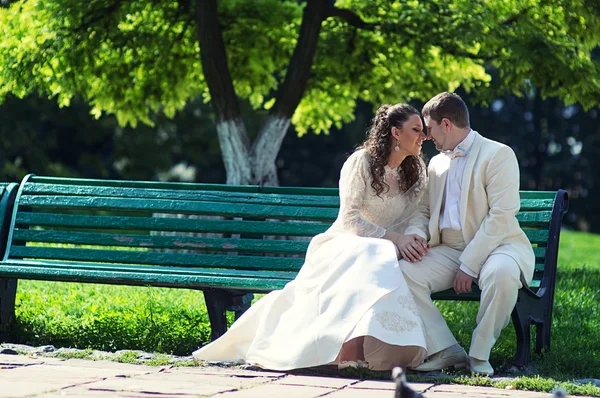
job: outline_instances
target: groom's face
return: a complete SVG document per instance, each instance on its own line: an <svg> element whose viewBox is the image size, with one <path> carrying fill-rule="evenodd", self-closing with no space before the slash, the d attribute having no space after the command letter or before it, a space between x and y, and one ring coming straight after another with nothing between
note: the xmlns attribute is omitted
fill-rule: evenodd
<svg viewBox="0 0 600 398"><path fill-rule="evenodd" d="M435 146L438 151L445 150L444 145L446 141L447 136L442 129L442 125L437 123L436 121L430 118L430 115L423 118L425 123L428 138L430 138L434 142Z"/></svg>

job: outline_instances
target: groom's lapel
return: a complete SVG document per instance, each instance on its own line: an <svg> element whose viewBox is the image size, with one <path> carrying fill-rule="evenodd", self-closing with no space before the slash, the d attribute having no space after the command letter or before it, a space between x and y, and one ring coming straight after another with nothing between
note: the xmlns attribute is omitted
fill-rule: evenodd
<svg viewBox="0 0 600 398"><path fill-rule="evenodd" d="M460 211L460 221L462 226L465 226L468 193L470 189L470 184L472 175L474 171L474 166L483 142L482 138L476 131L475 133L476 135L471 148L468 155L465 167L462 178L461 188Z"/></svg>
<svg viewBox="0 0 600 398"><path fill-rule="evenodd" d="M441 207L444 197L445 186L447 178L447 174L450 166L450 158L446 156L442 155L437 155L441 157L438 161L437 167L435 168L436 178L436 183L434 187L434 192L430 192L435 199L434 205L430 215L431 218L435 217L438 221L440 215ZM439 220L437 223L439 227Z"/></svg>

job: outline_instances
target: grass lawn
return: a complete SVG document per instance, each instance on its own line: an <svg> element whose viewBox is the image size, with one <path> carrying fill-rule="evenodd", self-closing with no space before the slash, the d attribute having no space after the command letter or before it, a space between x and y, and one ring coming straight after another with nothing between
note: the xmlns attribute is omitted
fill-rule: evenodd
<svg viewBox="0 0 600 398"><path fill-rule="evenodd" d="M210 330L202 293L190 290L132 287L29 281L20 281L17 298L17 315L19 324L16 333L19 343L34 345L52 344L58 347L88 348L112 351L125 349L184 355L188 355L202 343L208 341ZM564 231L561 235L558 277L552 331L552 349L541 357L536 357L530 370L541 376L563 381L578 378L600 378L600 250L600 235ZM451 328L461 344L468 348L479 303L445 301L439 303ZM514 331L511 323L504 331L492 352L491 362L500 373L508 369L516 348Z"/></svg>

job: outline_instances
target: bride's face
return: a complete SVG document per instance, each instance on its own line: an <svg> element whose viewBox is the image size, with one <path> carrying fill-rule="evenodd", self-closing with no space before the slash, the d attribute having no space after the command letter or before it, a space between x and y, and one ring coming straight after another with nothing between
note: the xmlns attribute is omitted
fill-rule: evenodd
<svg viewBox="0 0 600 398"><path fill-rule="evenodd" d="M412 115L394 135L400 143L399 144L400 148L408 155L416 155L420 154L423 141L427 139L423 132L423 125L421 119L418 115ZM393 143L394 147L397 143Z"/></svg>

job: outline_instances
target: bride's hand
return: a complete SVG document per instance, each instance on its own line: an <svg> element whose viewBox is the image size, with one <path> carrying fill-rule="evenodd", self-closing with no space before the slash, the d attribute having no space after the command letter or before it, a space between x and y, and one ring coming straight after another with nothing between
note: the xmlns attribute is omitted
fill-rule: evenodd
<svg viewBox="0 0 600 398"><path fill-rule="evenodd" d="M399 235L399 237L395 239L395 243L398 248L401 255L404 260L411 262L416 262L421 261L428 251L429 247L425 239L418 235L413 234L411 235Z"/></svg>

